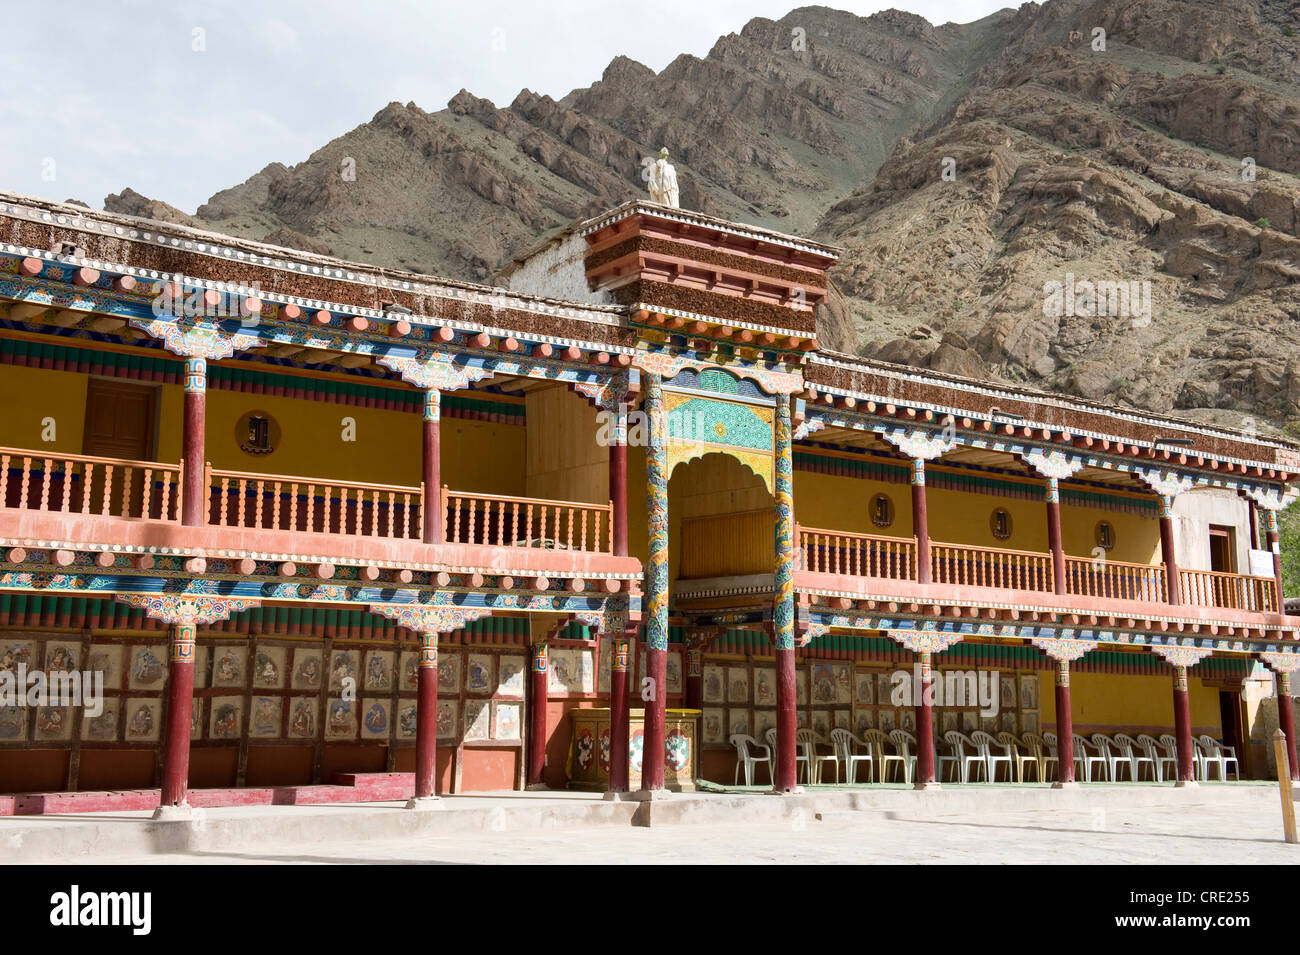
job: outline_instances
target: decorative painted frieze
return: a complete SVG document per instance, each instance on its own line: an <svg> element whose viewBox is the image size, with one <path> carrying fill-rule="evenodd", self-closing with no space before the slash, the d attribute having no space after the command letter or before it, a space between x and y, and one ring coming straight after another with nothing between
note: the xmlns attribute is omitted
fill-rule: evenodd
<svg viewBox="0 0 1300 955"><path fill-rule="evenodd" d="M1197 481L1194 477L1173 471L1151 470L1145 470L1137 473L1140 480L1151 488L1155 493L1163 498L1174 498L1179 494L1184 493L1196 485Z"/></svg>
<svg viewBox="0 0 1300 955"><path fill-rule="evenodd" d="M129 606L141 609L150 618L169 624L205 624L228 619L231 614L259 606L261 601L246 598L212 597L187 594L150 594L128 593L116 595L118 601Z"/></svg>
<svg viewBox="0 0 1300 955"><path fill-rule="evenodd" d="M177 320L130 318L130 325L161 341L167 350L179 356L213 361L233 356L236 351L245 351L262 347L266 344L256 332L243 331L228 331L222 326L191 324L187 325Z"/></svg>
<svg viewBox="0 0 1300 955"><path fill-rule="evenodd" d="M963 634L953 632L921 629L910 630L885 630L883 634L906 649L917 653L942 653L963 639Z"/></svg>
<svg viewBox="0 0 1300 955"><path fill-rule="evenodd" d="M1021 456L1022 460L1029 465L1044 478L1061 480L1071 478L1086 466L1084 459L1080 456L1068 455L1060 451L1036 448Z"/></svg>
<svg viewBox="0 0 1300 955"><path fill-rule="evenodd" d="M1300 668L1300 652L1262 652L1257 655L1270 669L1279 674L1288 674Z"/></svg>
<svg viewBox="0 0 1300 955"><path fill-rule="evenodd" d="M481 608L470 609L457 607L418 605L398 605L379 603L367 607L371 612L391 620L398 625L420 634L450 632L464 628L468 624L491 615L492 610Z"/></svg>
<svg viewBox="0 0 1300 955"><path fill-rule="evenodd" d="M1151 645L1152 652L1166 660L1169 665L1176 667L1186 668L1194 666L1213 653L1213 649L1209 648L1171 645Z"/></svg>
<svg viewBox="0 0 1300 955"><path fill-rule="evenodd" d="M882 433L881 437L904 454L915 460L926 461L935 459L952 450L957 445L955 440L943 434L921 429L907 431Z"/></svg>
<svg viewBox="0 0 1300 955"><path fill-rule="evenodd" d="M1055 637L1032 637L1029 642L1053 660L1067 662L1079 659L1087 653L1095 649L1099 645L1097 640L1068 639Z"/></svg>

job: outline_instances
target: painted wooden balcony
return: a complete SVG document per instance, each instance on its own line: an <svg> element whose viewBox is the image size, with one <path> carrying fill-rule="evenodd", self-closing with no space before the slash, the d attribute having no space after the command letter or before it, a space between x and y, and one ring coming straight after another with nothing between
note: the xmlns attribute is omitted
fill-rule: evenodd
<svg viewBox="0 0 1300 955"><path fill-rule="evenodd" d="M423 541L424 487L330 480L317 477L267 474L205 468L209 496L204 525L186 528L181 522L185 463L167 464L0 448L0 537L23 540L55 540L92 545L126 544L328 556L337 559L452 561L467 565L536 567L543 572L591 571L601 559L640 568L633 558L613 558L613 504L594 504L486 494L442 488L435 500L442 513L442 538L431 545Z"/></svg>
<svg viewBox="0 0 1300 955"><path fill-rule="evenodd" d="M131 461L80 455L50 454L31 450L0 448L0 506L9 509L21 509L145 520L180 521L183 465Z"/></svg>
<svg viewBox="0 0 1300 955"><path fill-rule="evenodd" d="M797 530L797 567L802 572L884 580L918 582L916 540L837 531L799 526ZM1051 554L931 541L930 548L931 584L952 588L1001 590L1035 594L1055 594ZM1066 556L1066 595L1097 600L1158 604L1166 603L1166 572L1163 566ZM1179 570L1179 597L1182 606L1231 610L1252 613L1278 613L1274 578L1192 570Z"/></svg>

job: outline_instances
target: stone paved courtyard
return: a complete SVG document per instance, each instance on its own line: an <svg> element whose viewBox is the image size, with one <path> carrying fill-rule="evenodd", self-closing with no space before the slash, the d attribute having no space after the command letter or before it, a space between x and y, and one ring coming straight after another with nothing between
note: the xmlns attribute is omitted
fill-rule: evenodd
<svg viewBox="0 0 1300 955"><path fill-rule="evenodd" d="M1125 806L1122 793L1101 806L1055 809L999 808L987 791L971 805L911 812L904 798L896 809L794 808L786 819L716 820L645 827L613 824L582 826L562 821L553 828L524 828L500 815L498 825L395 837L322 839L300 844L224 846L154 854L96 855L95 861L127 863L442 863L465 864L521 863L768 864L904 863L983 864L1276 864L1300 861L1300 848L1281 841L1281 814L1275 793L1254 792L1249 799L1209 792L1205 801L1179 805ZM776 801L774 797L746 796L760 812ZM282 807L278 811L292 815L311 811L307 808ZM734 817L746 815L743 809L728 813Z"/></svg>

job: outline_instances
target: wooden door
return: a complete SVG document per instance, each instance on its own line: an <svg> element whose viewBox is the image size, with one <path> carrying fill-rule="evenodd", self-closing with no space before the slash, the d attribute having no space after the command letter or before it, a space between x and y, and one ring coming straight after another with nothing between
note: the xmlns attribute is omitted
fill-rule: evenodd
<svg viewBox="0 0 1300 955"><path fill-rule="evenodd" d="M91 378L88 385L83 444L83 455L138 462L153 460L155 453L157 390L155 386ZM110 477L106 469L97 467L92 477L90 499L98 503L103 497L105 480L110 481L110 513L120 516L140 516L143 508L144 491L140 469L114 468ZM128 493L126 486L128 480L131 486Z"/></svg>
<svg viewBox="0 0 1300 955"><path fill-rule="evenodd" d="M1234 536L1231 528L1214 526L1209 528L1210 542L1211 571L1226 573L1236 573L1235 546Z"/></svg>

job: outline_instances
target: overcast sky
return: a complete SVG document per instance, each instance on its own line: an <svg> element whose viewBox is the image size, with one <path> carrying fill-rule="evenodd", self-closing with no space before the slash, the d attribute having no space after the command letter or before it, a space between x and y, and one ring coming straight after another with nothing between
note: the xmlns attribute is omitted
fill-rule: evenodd
<svg viewBox="0 0 1300 955"><path fill-rule="evenodd" d="M556 98L598 80L608 60L621 53L660 71L680 52L704 57L719 36L738 31L752 17L781 18L798 0L536 0L532 2L380 0L171 0L38 0L6 6L0 80L0 189L55 199L77 198L99 209L105 195L128 186L191 213L215 192L243 181L272 161L295 164L338 135L368 120L389 101L412 102L432 112L462 88L506 106L523 86ZM968 22L1015 3L992 0L900 0L895 4L935 22ZM845 0L831 4L864 16L892 4Z"/></svg>

